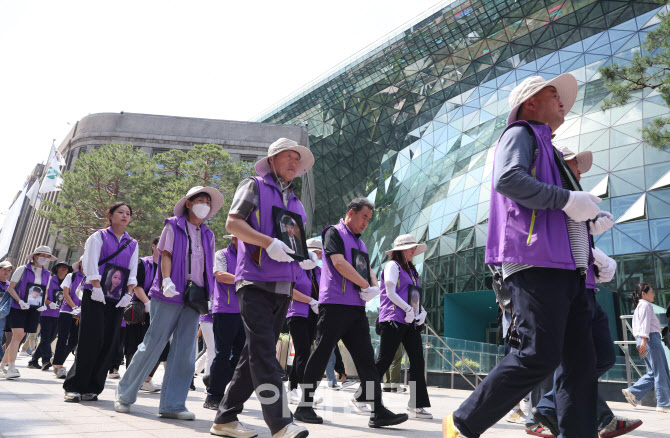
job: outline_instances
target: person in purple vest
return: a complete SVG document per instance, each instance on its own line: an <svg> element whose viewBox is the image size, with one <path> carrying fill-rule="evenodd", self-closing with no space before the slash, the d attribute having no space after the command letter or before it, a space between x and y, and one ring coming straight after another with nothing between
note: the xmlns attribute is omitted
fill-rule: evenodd
<svg viewBox="0 0 670 438"><path fill-rule="evenodd" d="M341 338L351 355L362 384L357 397L349 401L349 405L356 413L370 417L368 424L372 428L400 424L408 419L408 414L394 414L382 404L380 377L374 363L374 353L369 332L369 324L364 305L381 293L375 273L368 267L367 279L354 268L354 252L358 251L356 259L361 259L361 253L367 254L366 244L359 238L372 218L374 206L367 198L356 198L348 204L346 216L338 224L325 228L322 232L324 255L320 282L319 313L315 346L304 371L302 401L295 413L296 419L309 423L321 424L324 420L313 410L313 394L324 373L334 347Z"/></svg>
<svg viewBox="0 0 670 438"><path fill-rule="evenodd" d="M63 302L61 306L58 321L58 338L54 355L53 362L54 372L59 379L65 379L67 374L67 368L63 366L64 362L70 353L74 352L78 343L79 328L77 323L79 318L81 301L76 292L82 284L84 277L83 271L81 267L83 256L72 265L72 272L66 275L60 286L63 290Z"/></svg>
<svg viewBox="0 0 670 438"><path fill-rule="evenodd" d="M275 347L285 319L293 286L301 270L315 268L317 255L310 253L310 259L297 262L290 256L294 251L278 238L272 207L288 210L305 221L306 215L302 204L293 192L293 179L306 173L313 165L314 159L310 150L292 140L281 138L270 145L267 156L254 164L258 177L245 178L237 188L226 223L226 230L239 239L235 284L246 337L246 341L231 382L220 405L210 433L221 436L254 437L258 434L238 421L243 405L255 390L261 402L263 417L274 438L295 438L308 436L308 430L294 424L284 391L279 368L277 364Z"/></svg>
<svg viewBox="0 0 670 438"><path fill-rule="evenodd" d="M63 385L65 392L64 402L97 401L100 393L104 390L107 373L116 352L123 311L126 306L130 303L134 287L137 283L136 277L138 258L138 242L131 238L125 230L132 219L132 209L126 202L117 202L109 207L107 214L106 228L96 231L87 239L81 264L86 277L82 286L81 313L79 324L79 337L74 364L68 372ZM120 269L124 270L124 290L118 295L110 295L111 290L103 290L107 274Z"/></svg>
<svg viewBox="0 0 670 438"><path fill-rule="evenodd" d="M52 274L47 291L47 296L45 302L47 309L40 314L40 342L27 366L28 368L41 369L45 372L51 366L52 348L51 346L57 334L58 319L60 311L60 307L63 301L63 291L60 284L64 279L66 275L70 273L72 269L66 262L62 261L55 264L51 269ZM41 358L42 362L41 368L38 361Z"/></svg>
<svg viewBox="0 0 670 438"><path fill-rule="evenodd" d="M48 246L38 246L28 257L28 263L15 269L7 291L13 299L6 323L12 332L12 339L3 358L0 367L3 371L6 363L9 369L4 373L6 379L15 379L21 376L15 366L15 362L20 344L25 334L35 333L39 324L40 312L47 310L47 305L33 306L29 304L29 289L33 289L35 284L45 293L49 285L50 273L45 266L51 261L56 260Z"/></svg>
<svg viewBox="0 0 670 438"><path fill-rule="evenodd" d="M416 238L408 233L397 237L394 241L393 248L385 253L391 258L385 265L381 278L381 289L379 315L379 329L380 339L379 354L375 364L381 379L391 364L401 343L404 347L410 362L409 381L414 383L410 388L410 395L408 411L411 418L432 419L432 415L424 409L430 405L424 373L423 343L421 338L426 312L421 303L421 293L419 275L412 262L413 257L421 254L427 250L427 245L417 243Z"/></svg>
<svg viewBox="0 0 670 438"><path fill-rule="evenodd" d="M237 258L238 239L232 235L226 235L223 239L232 239L231 243L225 248L216 253L214 265L214 274L217 282L213 300L213 321L214 349L215 355L210 368L209 377L202 378L206 383L207 396L203 405L207 409L217 410L227 387L231 380L246 339L240 311L238 297L235 290L235 277Z"/></svg>
<svg viewBox="0 0 670 438"><path fill-rule="evenodd" d="M151 322L150 313L151 304L150 297L147 295L153 283L159 259L159 255L158 246L160 237L156 237L153 241L151 247L152 251L152 255L141 258L138 264L137 278L138 284L134 290L134 294L133 301L140 301L144 304L145 320L143 324L127 324L124 342L124 351L126 367L130 365L131 361L139 346L142 342ZM169 342L165 347L159 359L147 378L140 388L140 390L148 392L159 392L161 389L160 385L154 384L152 379L160 363L167 361L169 350Z"/></svg>
<svg viewBox="0 0 670 438"><path fill-rule="evenodd" d="M185 404L195 367L195 341L198 329L199 312L184 304L184 297L187 285L192 283L205 289L210 296L214 289L214 279L212 270L215 240L212 232L204 223L215 215L223 204L223 196L216 188L196 186L191 188L186 195L177 202L173 210L174 216L167 219L158 244L159 258L149 295L151 299L150 310L151 324L118 386L114 408L119 413L130 413L130 405L136 402L138 392L155 366L168 342L172 338L160 397L159 413L160 417L184 420L195 420L195 415L186 408Z"/></svg>
<svg viewBox="0 0 670 438"><path fill-rule="evenodd" d="M509 99L511 109L507 128L500 137L495 152L485 263L502 267L504 285L511 291L519 343L491 372L455 412L443 419L443 436L448 437L478 437L500 419L522 398L557 368L560 378L556 383L556 400L559 426L563 437L596 437L596 420L597 381L595 377L595 351L591 334L592 318L585 286L587 269L592 259L590 231L608 227L609 215L598 208L600 198L579 190L562 156L552 145L552 135L562 125L577 96L577 81L571 74L562 74L549 82L538 76L527 78L511 91Z"/></svg>
<svg viewBox="0 0 670 438"><path fill-rule="evenodd" d="M294 288L287 315L288 328L292 338L295 351L294 361L289 374L289 403L298 405L301 400L297 390L299 384L303 382L304 371L311 352L311 347L316 335L316 327L318 316L319 283L321 276L321 268L317 266L311 270L307 270L300 274ZM307 239L307 249L313 251L321 260L322 250L321 241L317 239Z"/></svg>

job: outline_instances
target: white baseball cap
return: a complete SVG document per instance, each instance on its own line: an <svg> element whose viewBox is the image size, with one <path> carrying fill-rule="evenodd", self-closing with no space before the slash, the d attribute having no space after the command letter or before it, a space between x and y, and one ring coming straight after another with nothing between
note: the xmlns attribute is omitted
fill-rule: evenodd
<svg viewBox="0 0 670 438"><path fill-rule="evenodd" d="M549 81L546 80L540 76L533 76L525 79L513 89L509 96L509 103L511 110L507 121L507 125L517 121L518 111L522 104L528 99L536 94L543 89L550 86L555 87L564 106L566 115L573 106L576 99L578 88L577 82L573 75L568 73L564 73Z"/></svg>

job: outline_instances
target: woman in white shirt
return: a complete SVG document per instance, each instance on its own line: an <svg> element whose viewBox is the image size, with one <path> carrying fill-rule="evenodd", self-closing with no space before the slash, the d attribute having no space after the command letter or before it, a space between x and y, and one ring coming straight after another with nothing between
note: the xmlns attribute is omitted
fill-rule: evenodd
<svg viewBox="0 0 670 438"><path fill-rule="evenodd" d="M651 304L654 300L655 296L653 289L648 283L643 282L637 285L632 297L632 303L635 310L633 320L633 333L637 340L637 348L640 356L644 358L648 373L642 377L631 387L622 391L628 402L634 406L654 387L657 401L657 412L670 413L670 373L661 338L661 329L660 324Z"/></svg>

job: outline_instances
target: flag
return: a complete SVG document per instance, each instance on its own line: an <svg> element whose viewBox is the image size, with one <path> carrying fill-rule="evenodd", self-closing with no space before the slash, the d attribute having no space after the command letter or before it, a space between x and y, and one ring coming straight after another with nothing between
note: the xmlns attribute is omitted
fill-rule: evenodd
<svg viewBox="0 0 670 438"><path fill-rule="evenodd" d="M46 172L36 195L32 192L34 188L31 188L31 192L29 197L30 201L30 205L37 209L40 207L43 194L55 191L59 191L62 181L62 174L60 169L65 163L65 162L61 154L56 150L53 144L49 156L46 166ZM35 181L35 186L37 186L39 181Z"/></svg>
<svg viewBox="0 0 670 438"><path fill-rule="evenodd" d="M39 188L40 184L39 180L36 180L31 187L26 196L29 200L29 204L34 207L39 195Z"/></svg>

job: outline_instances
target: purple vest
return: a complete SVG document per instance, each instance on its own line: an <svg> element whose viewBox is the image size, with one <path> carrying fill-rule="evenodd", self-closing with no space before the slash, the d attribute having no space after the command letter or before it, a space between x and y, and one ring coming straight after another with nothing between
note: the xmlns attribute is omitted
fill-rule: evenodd
<svg viewBox="0 0 670 438"><path fill-rule="evenodd" d="M320 291L319 304L341 304L348 305L365 306L365 301L360 298L359 291L355 284L345 279L334 267L329 256L323 256L322 271L320 281ZM341 219L338 225L326 227L322 232L322 240L324 240L326 232L329 228L334 227L339 233L343 241L345 249L344 257L346 261L353 265L352 256L352 249L356 248L363 252L367 253L366 245L362 240L353 234Z"/></svg>
<svg viewBox="0 0 670 438"><path fill-rule="evenodd" d="M117 240L112 228L108 228L95 231L101 234L103 244L100 253L99 260L102 260L114 254L126 241L131 240L130 244L114 257L103 264L99 266L99 274L102 276L104 272L105 268L108 263L124 268L129 269L131 268L130 264L132 256L137 246L137 241L133 239L125 231L120 240ZM85 289L92 289L92 285L88 282L82 287ZM121 293L126 293L128 289L124 289Z"/></svg>
<svg viewBox="0 0 670 438"><path fill-rule="evenodd" d="M213 301L212 313L225 313L238 314L240 313L239 304L234 284L221 283L216 281L216 286ZM237 251L233 243L230 243L229 246L221 251L226 258L227 270L229 273L234 275L236 271L237 259Z"/></svg>
<svg viewBox="0 0 670 438"><path fill-rule="evenodd" d="M26 287L28 283L34 283L35 278L35 274L32 267L32 262L25 265L25 269L22 277L20 281L16 286L15 289L20 299L27 303L27 294ZM49 281L51 274L47 268L43 267L41 277L41 283L46 289L49 285ZM20 310L20 306L17 301L12 300L11 307Z"/></svg>
<svg viewBox="0 0 670 438"><path fill-rule="evenodd" d="M270 258L264 249L260 249L260 262L257 257L251 258L260 247L238 240L238 254L235 280L260 281L271 282L286 281L295 282L301 269L297 261L289 262L278 262ZM252 212L247 221L252 228L269 237L276 237L274 221L272 214L272 206L277 206L298 214L302 217L304 223L306 216L302 203L293 193L289 196L288 205L284 207L282 194L280 189L268 173L264 178L253 177L257 184L258 190L258 208Z"/></svg>
<svg viewBox="0 0 670 438"><path fill-rule="evenodd" d="M50 301L54 301L54 295L55 291L62 290L60 286L61 281L59 280L57 275L52 275L50 279L49 284L47 291L47 295L46 299ZM52 309L47 305L47 310L41 312L40 317L58 317L60 312L60 308Z"/></svg>
<svg viewBox="0 0 670 438"><path fill-rule="evenodd" d="M180 294L170 298L165 297L162 292L162 282L163 278L161 270L162 253L160 256L149 295L153 299L157 299L164 302L172 304L183 305L184 301L183 293L185 288L187 271L186 258L186 254L188 243L188 239L186 233L186 216L166 218L165 226L172 226L174 233L174 244L172 254L172 263L170 277L175 285L176 289ZM213 261L214 249L212 244L213 240L213 233L203 222L200 226L201 230L202 242L205 254L205 273L204 277L205 285L210 297L214 289L213 266Z"/></svg>
<svg viewBox="0 0 670 438"><path fill-rule="evenodd" d="M504 262L527 264L542 267L574 270L576 266L571 250L567 228L566 215L562 210L531 210L496 192L492 183L487 241L485 256L485 263L500 266ZM560 174L554 158L554 148L551 142L552 132L548 125L533 125L525 121L517 121L509 126L523 125L531 128L537 140L538 153L535 165L530 174L539 181L548 184L562 187Z"/></svg>
<svg viewBox="0 0 670 438"><path fill-rule="evenodd" d="M405 319L405 311L397 307L387 296L384 278L384 274L382 271L381 280L381 288L379 315L379 322L390 321L395 321L399 323L406 324ZM413 284L420 287L419 274L413 271L414 284L411 276L395 261L390 261L387 263L394 263L398 264L399 272L398 284L396 286L396 292L400 298L411 305L409 294L409 286Z"/></svg>
<svg viewBox="0 0 670 438"><path fill-rule="evenodd" d="M319 299L318 286L321 276L321 268L317 266L313 269L308 271L303 270L299 275L294 287L296 289L300 292L317 300ZM307 318L311 310L309 304L292 299L289 306L286 317L300 317Z"/></svg>
<svg viewBox="0 0 670 438"><path fill-rule="evenodd" d="M76 272L72 273L72 283L69 289L69 295L72 300L76 306L80 306L80 300L76 293L77 288L82 281L84 277L81 270ZM69 304L64 300L60 310L63 312L70 312L73 310Z"/></svg>
<svg viewBox="0 0 670 438"><path fill-rule="evenodd" d="M588 266L586 279L585 283L585 287L588 289L593 289L595 292L596 288L596 283L593 260L591 255L591 259Z"/></svg>
<svg viewBox="0 0 670 438"><path fill-rule="evenodd" d="M199 320L199 321L204 322L208 322L213 323L213 317L212 313L211 313L204 315L200 315Z"/></svg>

